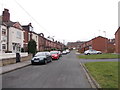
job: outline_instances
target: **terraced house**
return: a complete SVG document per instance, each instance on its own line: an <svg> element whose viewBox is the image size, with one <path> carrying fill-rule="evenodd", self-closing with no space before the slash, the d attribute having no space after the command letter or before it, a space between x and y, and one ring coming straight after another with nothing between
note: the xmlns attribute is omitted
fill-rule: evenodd
<svg viewBox="0 0 120 90"><path fill-rule="evenodd" d="M7 50L7 25L6 24L2 22L2 16L0 16L0 53L5 53Z"/></svg>
<svg viewBox="0 0 120 90"><path fill-rule="evenodd" d="M61 43L57 41L49 40L49 38L45 38L43 33L37 34L39 33L34 32L32 24L30 23L27 25L22 25L18 22L14 22L10 20L10 14L8 9L4 9L4 10L1 17L0 16L1 20L0 18L1 21L0 26L0 52L5 52L14 53L21 52L21 50L25 52L29 51L28 50L28 43L31 39L35 40L35 41L37 45L37 51L51 50L53 48L62 50L60 49L62 49L64 45Z"/></svg>
<svg viewBox="0 0 120 90"><path fill-rule="evenodd" d="M23 29L19 22L14 22L10 21L10 14L8 9L4 9L2 16L2 22L6 24L7 28L7 52L13 52L11 53L20 52L22 47L23 47Z"/></svg>
<svg viewBox="0 0 120 90"><path fill-rule="evenodd" d="M96 37L88 41L87 41L84 43L80 45L79 51L82 53L87 50L90 49L99 50L97 51L102 51L104 53L114 53L115 51L115 44L114 46L115 42L115 39L109 39L101 36L97 36L99 37Z"/></svg>

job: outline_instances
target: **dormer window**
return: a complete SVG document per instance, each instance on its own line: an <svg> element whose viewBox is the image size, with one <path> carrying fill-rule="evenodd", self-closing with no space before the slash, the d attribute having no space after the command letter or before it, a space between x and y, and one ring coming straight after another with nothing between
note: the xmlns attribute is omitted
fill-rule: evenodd
<svg viewBox="0 0 120 90"><path fill-rule="evenodd" d="M29 26L30 31L33 31L33 27Z"/></svg>

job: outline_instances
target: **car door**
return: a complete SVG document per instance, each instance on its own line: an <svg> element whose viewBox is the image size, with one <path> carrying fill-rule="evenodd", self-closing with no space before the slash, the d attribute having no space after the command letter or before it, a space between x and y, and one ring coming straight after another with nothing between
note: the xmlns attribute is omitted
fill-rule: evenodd
<svg viewBox="0 0 120 90"><path fill-rule="evenodd" d="M50 63L51 60L51 56L50 53L46 53L47 59Z"/></svg>
<svg viewBox="0 0 120 90"><path fill-rule="evenodd" d="M93 54L94 54L94 50L90 50L90 53Z"/></svg>

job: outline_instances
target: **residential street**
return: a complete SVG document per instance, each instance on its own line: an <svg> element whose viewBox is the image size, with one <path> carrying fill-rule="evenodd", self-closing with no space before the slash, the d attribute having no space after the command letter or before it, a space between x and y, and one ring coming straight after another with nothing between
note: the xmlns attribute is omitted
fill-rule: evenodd
<svg viewBox="0 0 120 90"><path fill-rule="evenodd" d="M25 67L21 69L16 70L5 74L4 73L2 77L3 81L3 88L91 88L90 84L89 84L84 72L82 69L82 68L79 63L79 59L77 59L75 52L76 51L73 51L67 55L63 55L58 61L56 60L51 63L49 63L45 65L32 65Z"/></svg>

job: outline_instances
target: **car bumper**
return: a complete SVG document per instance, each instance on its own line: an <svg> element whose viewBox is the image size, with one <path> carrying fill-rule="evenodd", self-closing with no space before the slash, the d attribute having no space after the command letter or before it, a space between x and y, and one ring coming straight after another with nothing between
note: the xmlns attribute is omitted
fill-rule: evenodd
<svg viewBox="0 0 120 90"><path fill-rule="evenodd" d="M59 59L59 57L52 57L52 59Z"/></svg>
<svg viewBox="0 0 120 90"><path fill-rule="evenodd" d="M46 62L44 60L40 60L38 61L31 61L32 64L42 64Z"/></svg>

